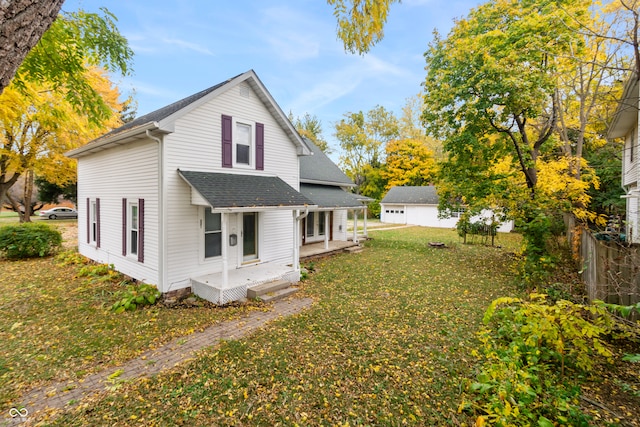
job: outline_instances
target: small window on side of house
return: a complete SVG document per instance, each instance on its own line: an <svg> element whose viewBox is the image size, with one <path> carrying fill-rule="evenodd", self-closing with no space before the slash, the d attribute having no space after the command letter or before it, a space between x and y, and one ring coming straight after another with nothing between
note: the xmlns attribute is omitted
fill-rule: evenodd
<svg viewBox="0 0 640 427"><path fill-rule="evenodd" d="M93 199L90 203L90 242L96 245L98 237L98 224L97 201Z"/></svg>
<svg viewBox="0 0 640 427"><path fill-rule="evenodd" d="M204 218L204 253L205 259L210 258L222 256L222 238L221 217L221 213L212 213L210 209L205 209Z"/></svg>
<svg viewBox="0 0 640 427"><path fill-rule="evenodd" d="M129 222L128 226L129 232L129 254L137 256L138 252L138 241L139 225L138 204L134 202L129 204Z"/></svg>

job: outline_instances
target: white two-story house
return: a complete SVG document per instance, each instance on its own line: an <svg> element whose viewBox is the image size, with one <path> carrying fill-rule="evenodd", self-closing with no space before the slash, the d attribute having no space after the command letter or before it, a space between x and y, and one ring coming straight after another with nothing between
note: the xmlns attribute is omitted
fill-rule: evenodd
<svg viewBox="0 0 640 427"><path fill-rule="evenodd" d="M192 289L200 296L221 304L244 297L249 287L280 278L293 282L299 280L299 262L300 220L316 205L299 192L300 174L299 158L312 153L253 70L249 71L141 117L69 153L78 163L78 244L80 253L98 262L111 264L119 271L135 279L156 285L163 294L186 293Z"/></svg>

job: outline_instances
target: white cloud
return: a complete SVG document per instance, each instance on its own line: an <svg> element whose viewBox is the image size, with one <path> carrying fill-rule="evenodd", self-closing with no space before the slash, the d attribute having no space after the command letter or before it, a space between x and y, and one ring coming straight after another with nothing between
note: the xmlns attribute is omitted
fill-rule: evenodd
<svg viewBox="0 0 640 427"><path fill-rule="evenodd" d="M167 45L171 45L176 46L184 50L188 50L207 55L213 55L213 53L206 47L202 45L184 40L175 38L163 38L161 41Z"/></svg>

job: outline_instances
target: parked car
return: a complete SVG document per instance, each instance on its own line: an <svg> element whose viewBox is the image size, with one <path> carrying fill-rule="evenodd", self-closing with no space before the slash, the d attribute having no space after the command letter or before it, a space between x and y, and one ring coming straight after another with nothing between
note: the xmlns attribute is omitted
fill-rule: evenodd
<svg viewBox="0 0 640 427"><path fill-rule="evenodd" d="M77 218L78 215L76 210L71 208L63 207L56 207L44 211L40 211L40 217L47 219L70 218Z"/></svg>

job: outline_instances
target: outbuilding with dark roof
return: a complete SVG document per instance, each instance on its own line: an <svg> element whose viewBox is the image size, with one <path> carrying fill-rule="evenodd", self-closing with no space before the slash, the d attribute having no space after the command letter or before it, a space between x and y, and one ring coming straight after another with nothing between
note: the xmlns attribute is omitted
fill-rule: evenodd
<svg viewBox="0 0 640 427"><path fill-rule="evenodd" d="M397 186L391 188L380 203L381 209L381 222L385 223L414 225L430 227L447 228L455 228L460 216L463 211L447 212L442 216L438 209L439 200L436 186ZM508 232L513 229L513 221L508 221L501 224L497 231ZM491 217L491 212L487 210L482 212L478 217L474 217L474 221Z"/></svg>

